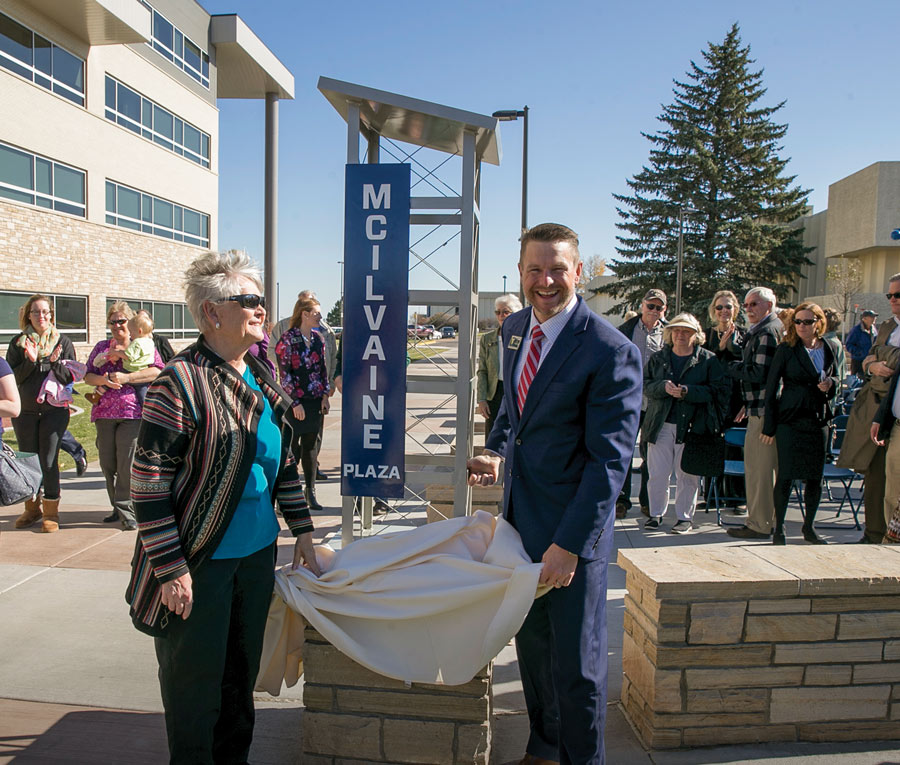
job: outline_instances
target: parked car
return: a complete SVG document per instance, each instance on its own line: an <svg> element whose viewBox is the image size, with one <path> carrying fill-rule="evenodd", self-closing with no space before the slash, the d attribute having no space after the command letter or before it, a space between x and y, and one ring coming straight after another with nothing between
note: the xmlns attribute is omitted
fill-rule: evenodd
<svg viewBox="0 0 900 765"><path fill-rule="evenodd" d="M454 338L456 335L456 330L451 326L445 326L441 328L440 334L442 338Z"/></svg>
<svg viewBox="0 0 900 765"><path fill-rule="evenodd" d="M418 329L417 335L421 339L427 340L434 339L436 331L434 325L421 325Z"/></svg>
<svg viewBox="0 0 900 765"><path fill-rule="evenodd" d="M419 334L419 327L415 324L408 324L407 330L408 332L408 337L413 338L417 338Z"/></svg>

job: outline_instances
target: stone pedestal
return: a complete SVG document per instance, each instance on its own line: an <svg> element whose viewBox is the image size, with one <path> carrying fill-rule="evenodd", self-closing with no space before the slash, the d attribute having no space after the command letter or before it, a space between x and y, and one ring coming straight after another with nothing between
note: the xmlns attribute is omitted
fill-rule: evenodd
<svg viewBox="0 0 900 765"><path fill-rule="evenodd" d="M844 741L900 738L900 546L760 546L620 550L618 562L627 571L622 700L625 711L648 747L665 748L772 741Z"/></svg>
<svg viewBox="0 0 900 765"><path fill-rule="evenodd" d="M314 630L307 628L305 633L304 672L303 765L348 765L366 763L381 763L433 765L487 765L490 755L492 696L491 666L486 667L469 683L458 686L410 684L382 676L362 667L332 646Z"/></svg>

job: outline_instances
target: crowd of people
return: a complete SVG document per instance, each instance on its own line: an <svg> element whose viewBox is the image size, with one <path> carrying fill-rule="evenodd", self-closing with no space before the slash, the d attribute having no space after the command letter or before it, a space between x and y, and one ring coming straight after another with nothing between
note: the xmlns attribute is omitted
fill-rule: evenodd
<svg viewBox="0 0 900 765"><path fill-rule="evenodd" d="M856 399L837 465L865 474L866 533L859 542L893 541L887 532L892 518L900 541L900 438L896 438L893 460L887 442L900 413L900 396L894 405L900 346L900 277L892 277L889 298L894 314L875 334L875 311L864 310L843 345L838 332L841 320L837 311L806 301L788 309L778 309L775 293L763 286L749 290L742 304L731 290L717 291L707 307L711 324L705 331L696 317L685 312L666 322L667 297L661 289L651 289L644 295L639 311L618 327L642 352L644 380L639 453L642 462L639 501L647 529L660 529L668 506L671 481L674 473L674 533L690 532L698 503L715 500L748 517L742 526L727 529L729 536L785 544L784 519L795 481L803 482L803 539L813 544L827 544L814 530L825 466L832 457L832 423L837 411L835 403L847 386L868 379ZM631 471L616 504L616 517L625 517L631 507ZM744 478L721 475L725 457L744 461ZM721 435L733 427L744 430L726 444ZM845 355L849 355L851 377L847 377Z"/></svg>

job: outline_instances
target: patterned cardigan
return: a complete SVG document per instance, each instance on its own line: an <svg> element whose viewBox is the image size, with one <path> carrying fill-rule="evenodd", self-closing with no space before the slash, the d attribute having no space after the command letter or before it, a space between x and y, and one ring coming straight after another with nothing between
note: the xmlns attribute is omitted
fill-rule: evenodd
<svg viewBox="0 0 900 765"><path fill-rule="evenodd" d="M218 357L201 339L175 357L148 389L132 469L132 496L139 527L131 579L125 596L136 628L151 635L162 635L170 614L160 601L160 584L201 567L218 546L240 501L257 449L257 427L264 408L262 399L231 366ZM282 425L281 460L272 499L277 502L293 535L314 530L290 445L293 439L289 423L290 400L257 359L248 354L244 358Z"/></svg>

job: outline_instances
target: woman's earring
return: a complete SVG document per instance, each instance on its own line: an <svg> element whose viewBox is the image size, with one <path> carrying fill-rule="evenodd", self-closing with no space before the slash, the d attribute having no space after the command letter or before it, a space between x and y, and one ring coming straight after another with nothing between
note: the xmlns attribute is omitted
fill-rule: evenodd
<svg viewBox="0 0 900 765"><path fill-rule="evenodd" d="M216 329L220 329L221 328L221 324L218 322L216 322L215 327Z"/></svg>

